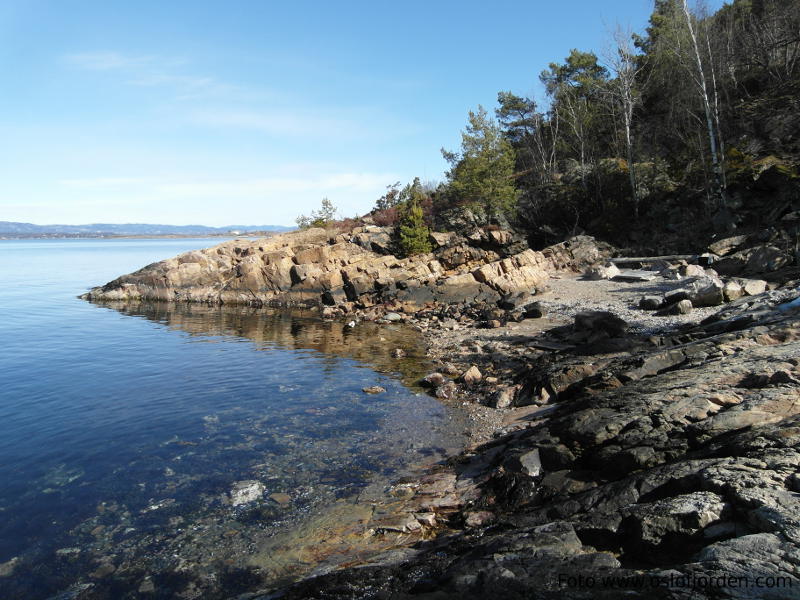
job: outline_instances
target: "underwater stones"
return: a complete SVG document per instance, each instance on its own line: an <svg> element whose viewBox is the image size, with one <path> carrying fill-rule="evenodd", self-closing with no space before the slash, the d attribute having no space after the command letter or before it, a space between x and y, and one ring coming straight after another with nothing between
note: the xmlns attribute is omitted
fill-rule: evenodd
<svg viewBox="0 0 800 600"><path fill-rule="evenodd" d="M376 386L370 386L362 388L362 391L367 394L378 394L386 392L386 389L383 387L375 385Z"/></svg>
<svg viewBox="0 0 800 600"><path fill-rule="evenodd" d="M0 577L8 577L12 575L16 567L19 562L19 557L15 557L7 561L0 564Z"/></svg>
<svg viewBox="0 0 800 600"><path fill-rule="evenodd" d="M407 355L406 351L400 348L397 348L392 351L392 357L398 359L405 358Z"/></svg>
<svg viewBox="0 0 800 600"><path fill-rule="evenodd" d="M275 502L280 505L288 505L291 501L291 496L288 494L280 492L269 494L269 498Z"/></svg>
<svg viewBox="0 0 800 600"><path fill-rule="evenodd" d="M230 493L230 498L232 506L238 506L250 503L260 499L263 495L265 491L265 485L259 481L253 480L245 480L234 483Z"/></svg>

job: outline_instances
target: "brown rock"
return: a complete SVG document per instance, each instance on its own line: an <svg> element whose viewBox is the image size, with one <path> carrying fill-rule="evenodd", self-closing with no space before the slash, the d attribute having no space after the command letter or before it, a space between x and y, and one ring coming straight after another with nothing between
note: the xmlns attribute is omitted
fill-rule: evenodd
<svg viewBox="0 0 800 600"><path fill-rule="evenodd" d="M481 381L482 375L479 369L473 364L469 369L462 374L461 379L465 384L471 385L475 384Z"/></svg>

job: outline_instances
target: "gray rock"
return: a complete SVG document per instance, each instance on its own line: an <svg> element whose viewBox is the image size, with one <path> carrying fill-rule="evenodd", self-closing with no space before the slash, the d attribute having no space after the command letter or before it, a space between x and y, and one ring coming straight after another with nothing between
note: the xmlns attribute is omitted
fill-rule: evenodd
<svg viewBox="0 0 800 600"><path fill-rule="evenodd" d="M540 318L546 315L548 311L546 306L542 302L536 301L524 306L524 317L527 319L535 319Z"/></svg>
<svg viewBox="0 0 800 600"><path fill-rule="evenodd" d="M644 270L624 270L612 278L616 281L637 282L650 282L658 276L656 272Z"/></svg>
<svg viewBox="0 0 800 600"><path fill-rule="evenodd" d="M586 270L584 274L585 279L592 280L610 280L620 275L620 269L612 263L607 265L602 265L593 266Z"/></svg>
<svg viewBox="0 0 800 600"><path fill-rule="evenodd" d="M602 332L606 334L610 337L615 337L624 333L628 326L627 322L610 312L606 311L587 311L576 314L573 327L574 331Z"/></svg>
<svg viewBox="0 0 800 600"><path fill-rule="evenodd" d="M661 297L655 296L643 296L639 302L639 308L646 310L656 310L661 306L663 301Z"/></svg>
<svg viewBox="0 0 800 600"><path fill-rule="evenodd" d="M691 312L693 308L692 302L686 299L684 299L670 305L663 309L655 313L658 316L674 316L687 314Z"/></svg>
<svg viewBox="0 0 800 600"><path fill-rule="evenodd" d="M431 387L435 388L445 383L446 380L443 374L438 372L432 372L422 378L421 382L425 385Z"/></svg>
<svg viewBox="0 0 800 600"><path fill-rule="evenodd" d="M742 297L745 293L741 285L735 281L730 280L726 282L723 288L723 292L724 298L726 302L730 302Z"/></svg>
<svg viewBox="0 0 800 600"><path fill-rule="evenodd" d="M742 280L738 280L743 290L745 295L752 296L757 295L765 292L767 288L767 282L763 280L746 279Z"/></svg>

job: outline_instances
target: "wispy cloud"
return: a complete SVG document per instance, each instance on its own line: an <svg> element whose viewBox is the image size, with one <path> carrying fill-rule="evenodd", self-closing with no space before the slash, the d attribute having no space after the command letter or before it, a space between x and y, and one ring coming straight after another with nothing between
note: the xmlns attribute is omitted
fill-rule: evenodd
<svg viewBox="0 0 800 600"><path fill-rule="evenodd" d="M296 193L314 193L322 195L338 192L367 192L381 189L396 175L384 173L350 173L345 172L309 177L277 177L242 180L178 182L157 185L154 191L160 195L179 197L213 197L237 199L261 198Z"/></svg>
<svg viewBox="0 0 800 600"><path fill-rule="evenodd" d="M58 184L65 187L79 189L88 189L127 188L135 185L138 186L151 181L146 178L126 177L100 177L98 178L91 178L69 179L59 180Z"/></svg>
<svg viewBox="0 0 800 600"><path fill-rule="evenodd" d="M77 53L65 55L63 59L66 63L76 68L92 71L104 71L137 69L152 64L155 60L154 56L139 56L125 55L117 52L109 51L95 52Z"/></svg>
<svg viewBox="0 0 800 600"><path fill-rule="evenodd" d="M202 93L217 94L234 90L235 86L218 81L214 77L183 72L183 68L187 63L186 59L151 55L133 55L112 51L67 54L62 57L64 62L74 68L87 71L120 73L123 84L141 87L169 87L179 91L179 99L193 97Z"/></svg>
<svg viewBox="0 0 800 600"><path fill-rule="evenodd" d="M194 123L213 127L242 129L275 135L296 137L303 136L344 136L351 137L365 133L362 125L354 119L342 116L301 109L288 110L280 108L270 110L252 111L228 110L203 110L192 113L189 118Z"/></svg>

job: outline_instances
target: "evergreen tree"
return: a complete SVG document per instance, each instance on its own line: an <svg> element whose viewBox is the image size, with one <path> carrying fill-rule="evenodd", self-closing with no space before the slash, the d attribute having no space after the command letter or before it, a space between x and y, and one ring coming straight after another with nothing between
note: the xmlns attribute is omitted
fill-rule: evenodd
<svg viewBox="0 0 800 600"><path fill-rule="evenodd" d="M449 192L457 202L465 202L473 208L490 215L508 214L514 210L518 194L514 181L515 153L510 143L502 134L496 122L489 116L484 108L479 105L477 113L470 111L468 127L462 133L461 153L455 153L442 150L443 156L452 165L447 174L449 182Z"/></svg>
<svg viewBox="0 0 800 600"><path fill-rule="evenodd" d="M430 231L425 223L422 205L425 197L419 178L415 178L409 189L408 198L401 207L401 217L399 229L399 242L402 253L406 256L410 256L430 252L432 248L429 238Z"/></svg>

